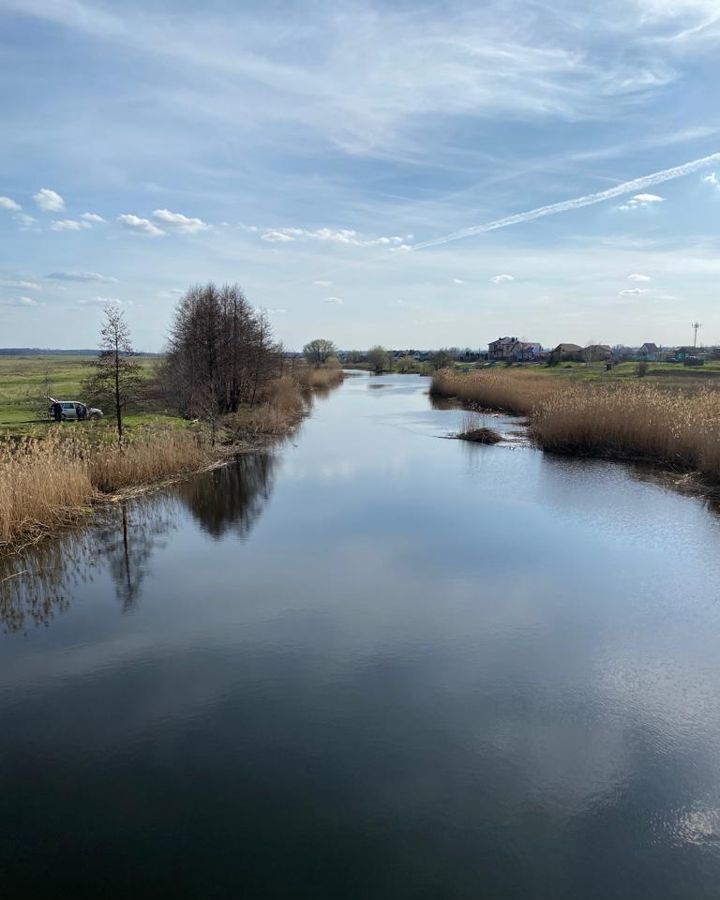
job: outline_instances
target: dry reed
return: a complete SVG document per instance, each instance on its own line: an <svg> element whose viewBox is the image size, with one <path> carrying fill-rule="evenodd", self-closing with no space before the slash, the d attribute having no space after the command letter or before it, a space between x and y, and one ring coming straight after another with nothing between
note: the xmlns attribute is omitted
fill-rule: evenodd
<svg viewBox="0 0 720 900"><path fill-rule="evenodd" d="M544 449L557 452L650 460L680 469L698 471L711 480L720 482L720 392L711 388L703 388L694 393L669 391L651 385L634 384L605 386L577 385L555 394L536 409L532 419L532 431L537 441Z"/></svg>
<svg viewBox="0 0 720 900"><path fill-rule="evenodd" d="M505 372L498 372L494 370L467 373L455 372L445 369L437 372L433 375L430 391L434 397L452 397L472 406L501 410L529 417L537 407L566 386L551 377L539 375L519 370L509 370Z"/></svg>

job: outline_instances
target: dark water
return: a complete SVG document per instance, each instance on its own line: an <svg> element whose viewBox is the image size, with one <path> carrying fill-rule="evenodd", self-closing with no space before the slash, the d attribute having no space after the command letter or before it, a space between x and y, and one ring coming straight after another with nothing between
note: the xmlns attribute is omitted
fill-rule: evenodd
<svg viewBox="0 0 720 900"><path fill-rule="evenodd" d="M31 573L4 583L0 643L0 893L2 897L443 898L717 898L720 890L720 524L700 501L670 492L618 465L552 459L524 446L481 447L436 438L457 426L461 412L431 409L422 378L353 379L317 408L297 439L274 456L253 456L159 496L109 511L94 530L49 544L22 563Z"/></svg>

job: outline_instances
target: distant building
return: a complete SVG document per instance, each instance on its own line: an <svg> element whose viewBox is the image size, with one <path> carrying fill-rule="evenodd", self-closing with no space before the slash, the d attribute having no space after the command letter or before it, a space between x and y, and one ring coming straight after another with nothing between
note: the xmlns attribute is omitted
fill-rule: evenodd
<svg viewBox="0 0 720 900"><path fill-rule="evenodd" d="M552 350L551 357L553 360L558 362L576 360L580 359L580 354L582 350L581 346L573 343L560 343Z"/></svg>
<svg viewBox="0 0 720 900"><path fill-rule="evenodd" d="M587 363L612 360L612 348L608 345L590 345L580 350L580 356L582 360Z"/></svg>
<svg viewBox="0 0 720 900"><path fill-rule="evenodd" d="M645 342L640 348L637 355L637 360L648 362L657 362L660 355L660 348L653 342Z"/></svg>
<svg viewBox="0 0 720 900"><path fill-rule="evenodd" d="M514 348L518 341L517 337L510 337L506 336L489 343L489 349L488 354L490 360L500 361L505 360L512 359Z"/></svg>

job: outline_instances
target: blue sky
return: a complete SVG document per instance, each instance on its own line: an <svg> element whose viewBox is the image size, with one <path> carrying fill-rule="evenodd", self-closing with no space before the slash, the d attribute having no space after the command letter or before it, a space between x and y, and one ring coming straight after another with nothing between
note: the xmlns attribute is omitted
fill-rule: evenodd
<svg viewBox="0 0 720 900"><path fill-rule="evenodd" d="M318 335L332 338L342 347L478 345L506 333L544 342L681 343L691 340L690 321L700 319L705 343L720 343L720 157L586 205L565 203L720 153L720 5L717 0L612 0L591 4L513 0L480 3L212 2L0 0L0 84L3 124L0 146L0 346L94 346L104 302L121 303L140 349L161 350L173 308L184 287L207 280L240 282L253 304L267 309L277 335L291 349ZM564 203L538 219L523 214Z"/></svg>

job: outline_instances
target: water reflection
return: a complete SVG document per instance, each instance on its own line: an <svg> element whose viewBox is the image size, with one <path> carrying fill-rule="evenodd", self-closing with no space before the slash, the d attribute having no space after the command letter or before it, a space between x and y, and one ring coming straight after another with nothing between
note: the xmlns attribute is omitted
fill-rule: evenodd
<svg viewBox="0 0 720 900"><path fill-rule="evenodd" d="M178 490L178 495L184 505L201 525L204 531L218 540L231 531L244 539L253 528L268 501L272 491L277 460L274 455L258 453L243 456L231 464L208 472L181 485Z"/></svg>
<svg viewBox="0 0 720 900"><path fill-rule="evenodd" d="M5 633L25 632L50 623L70 609L70 601L81 584L91 582L102 573L107 573L114 587L116 599L123 614L132 611L140 599L144 581L151 570L153 556L166 546L186 509L208 534L218 540L231 532L244 540L257 522L271 494L277 460L272 454L249 454L227 465L180 484L168 491L106 506L99 510L91 527L67 532L54 539L45 541L19 555L0 560L0 624Z"/></svg>
<svg viewBox="0 0 720 900"><path fill-rule="evenodd" d="M102 523L97 532L97 551L108 564L109 572L115 586L116 596L123 612L130 612L137 603L143 581L147 573L149 561L155 550L165 546L164 538L175 525L177 517L177 500L171 496L160 495L156 497L144 498L133 503L123 502L104 515Z"/></svg>

